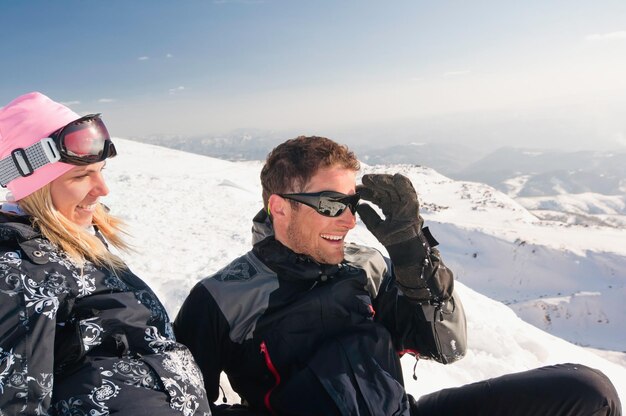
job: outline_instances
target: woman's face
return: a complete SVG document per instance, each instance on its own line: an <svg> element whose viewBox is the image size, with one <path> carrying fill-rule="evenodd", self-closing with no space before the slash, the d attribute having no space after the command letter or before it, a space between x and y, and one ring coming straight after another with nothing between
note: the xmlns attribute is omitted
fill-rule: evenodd
<svg viewBox="0 0 626 416"><path fill-rule="evenodd" d="M93 214L97 205L99 198L108 194L109 190L103 178L102 171L105 165L104 161L84 166L77 166L58 178L51 182L50 191L53 204L57 210L69 220L74 223L80 226L87 227L92 224Z"/></svg>

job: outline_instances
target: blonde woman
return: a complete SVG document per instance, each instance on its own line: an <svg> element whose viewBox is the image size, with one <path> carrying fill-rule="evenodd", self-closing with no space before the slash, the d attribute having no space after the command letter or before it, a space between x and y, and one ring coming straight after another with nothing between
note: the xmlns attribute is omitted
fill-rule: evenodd
<svg viewBox="0 0 626 416"><path fill-rule="evenodd" d="M107 159L116 155L115 147L99 115L79 116L66 107L39 93L29 93L14 100L0 110L0 184L9 190L7 201L0 209L0 414L124 415L211 415L201 375L187 349L174 341L168 316L163 306L149 287L129 270L122 260L107 249L107 244L126 250L120 221L108 213L99 200L109 192L102 172Z"/></svg>

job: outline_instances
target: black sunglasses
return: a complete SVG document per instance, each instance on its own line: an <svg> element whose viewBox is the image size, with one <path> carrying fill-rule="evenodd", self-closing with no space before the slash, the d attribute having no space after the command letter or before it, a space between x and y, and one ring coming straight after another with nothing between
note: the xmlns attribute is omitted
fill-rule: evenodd
<svg viewBox="0 0 626 416"><path fill-rule="evenodd" d="M321 215L329 217L339 217L348 207L354 216L361 196L357 192L353 195L347 195L342 193L331 191L323 191L315 193L295 193L277 194L283 198L295 201L306 205L314 209Z"/></svg>

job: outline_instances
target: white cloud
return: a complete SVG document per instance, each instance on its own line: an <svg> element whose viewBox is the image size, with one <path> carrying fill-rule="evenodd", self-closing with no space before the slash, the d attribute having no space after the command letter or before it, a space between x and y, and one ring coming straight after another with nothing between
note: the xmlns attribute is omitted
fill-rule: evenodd
<svg viewBox="0 0 626 416"><path fill-rule="evenodd" d="M409 80L412 82L417 82L422 81L425 79L422 77L411 77Z"/></svg>
<svg viewBox="0 0 626 416"><path fill-rule="evenodd" d="M61 104L66 106L69 107L80 104L80 101L75 101L77 100L73 101L61 102Z"/></svg>
<svg viewBox="0 0 626 416"><path fill-rule="evenodd" d="M115 99L107 98L102 98L97 100L99 101L97 102L102 103L111 103L116 101Z"/></svg>
<svg viewBox="0 0 626 416"><path fill-rule="evenodd" d="M186 88L183 86L177 86L179 87L169 89L169 93L170 95L174 95L179 92L184 90Z"/></svg>
<svg viewBox="0 0 626 416"><path fill-rule="evenodd" d="M457 71L448 71L443 74L444 77L449 77L462 75L467 74L471 72L470 70L459 70Z"/></svg>
<svg viewBox="0 0 626 416"><path fill-rule="evenodd" d="M167 53L166 55L166 59L167 57L168 59L173 57L173 55L169 53Z"/></svg>
<svg viewBox="0 0 626 416"><path fill-rule="evenodd" d="M626 31L616 31L614 32L605 33L599 34L593 34L586 36L585 40L592 41L603 41L622 40L626 40Z"/></svg>
<svg viewBox="0 0 626 416"><path fill-rule="evenodd" d="M138 60L143 61L147 60L150 58L147 56L142 56L138 58Z"/></svg>

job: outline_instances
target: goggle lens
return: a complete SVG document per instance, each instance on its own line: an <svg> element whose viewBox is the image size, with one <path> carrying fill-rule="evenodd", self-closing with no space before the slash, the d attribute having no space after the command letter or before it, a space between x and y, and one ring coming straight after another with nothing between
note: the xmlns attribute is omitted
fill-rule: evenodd
<svg viewBox="0 0 626 416"><path fill-rule="evenodd" d="M324 191L316 193L300 193L278 194L280 197L302 203L314 209L321 215L329 217L339 217L347 208L355 215L360 198L359 194L349 195L331 191Z"/></svg>
<svg viewBox="0 0 626 416"><path fill-rule="evenodd" d="M115 147L111 141L106 127L98 115L88 115L69 124L51 135L56 144L61 156L61 161L76 165L85 165L95 163L104 160L117 154Z"/></svg>

